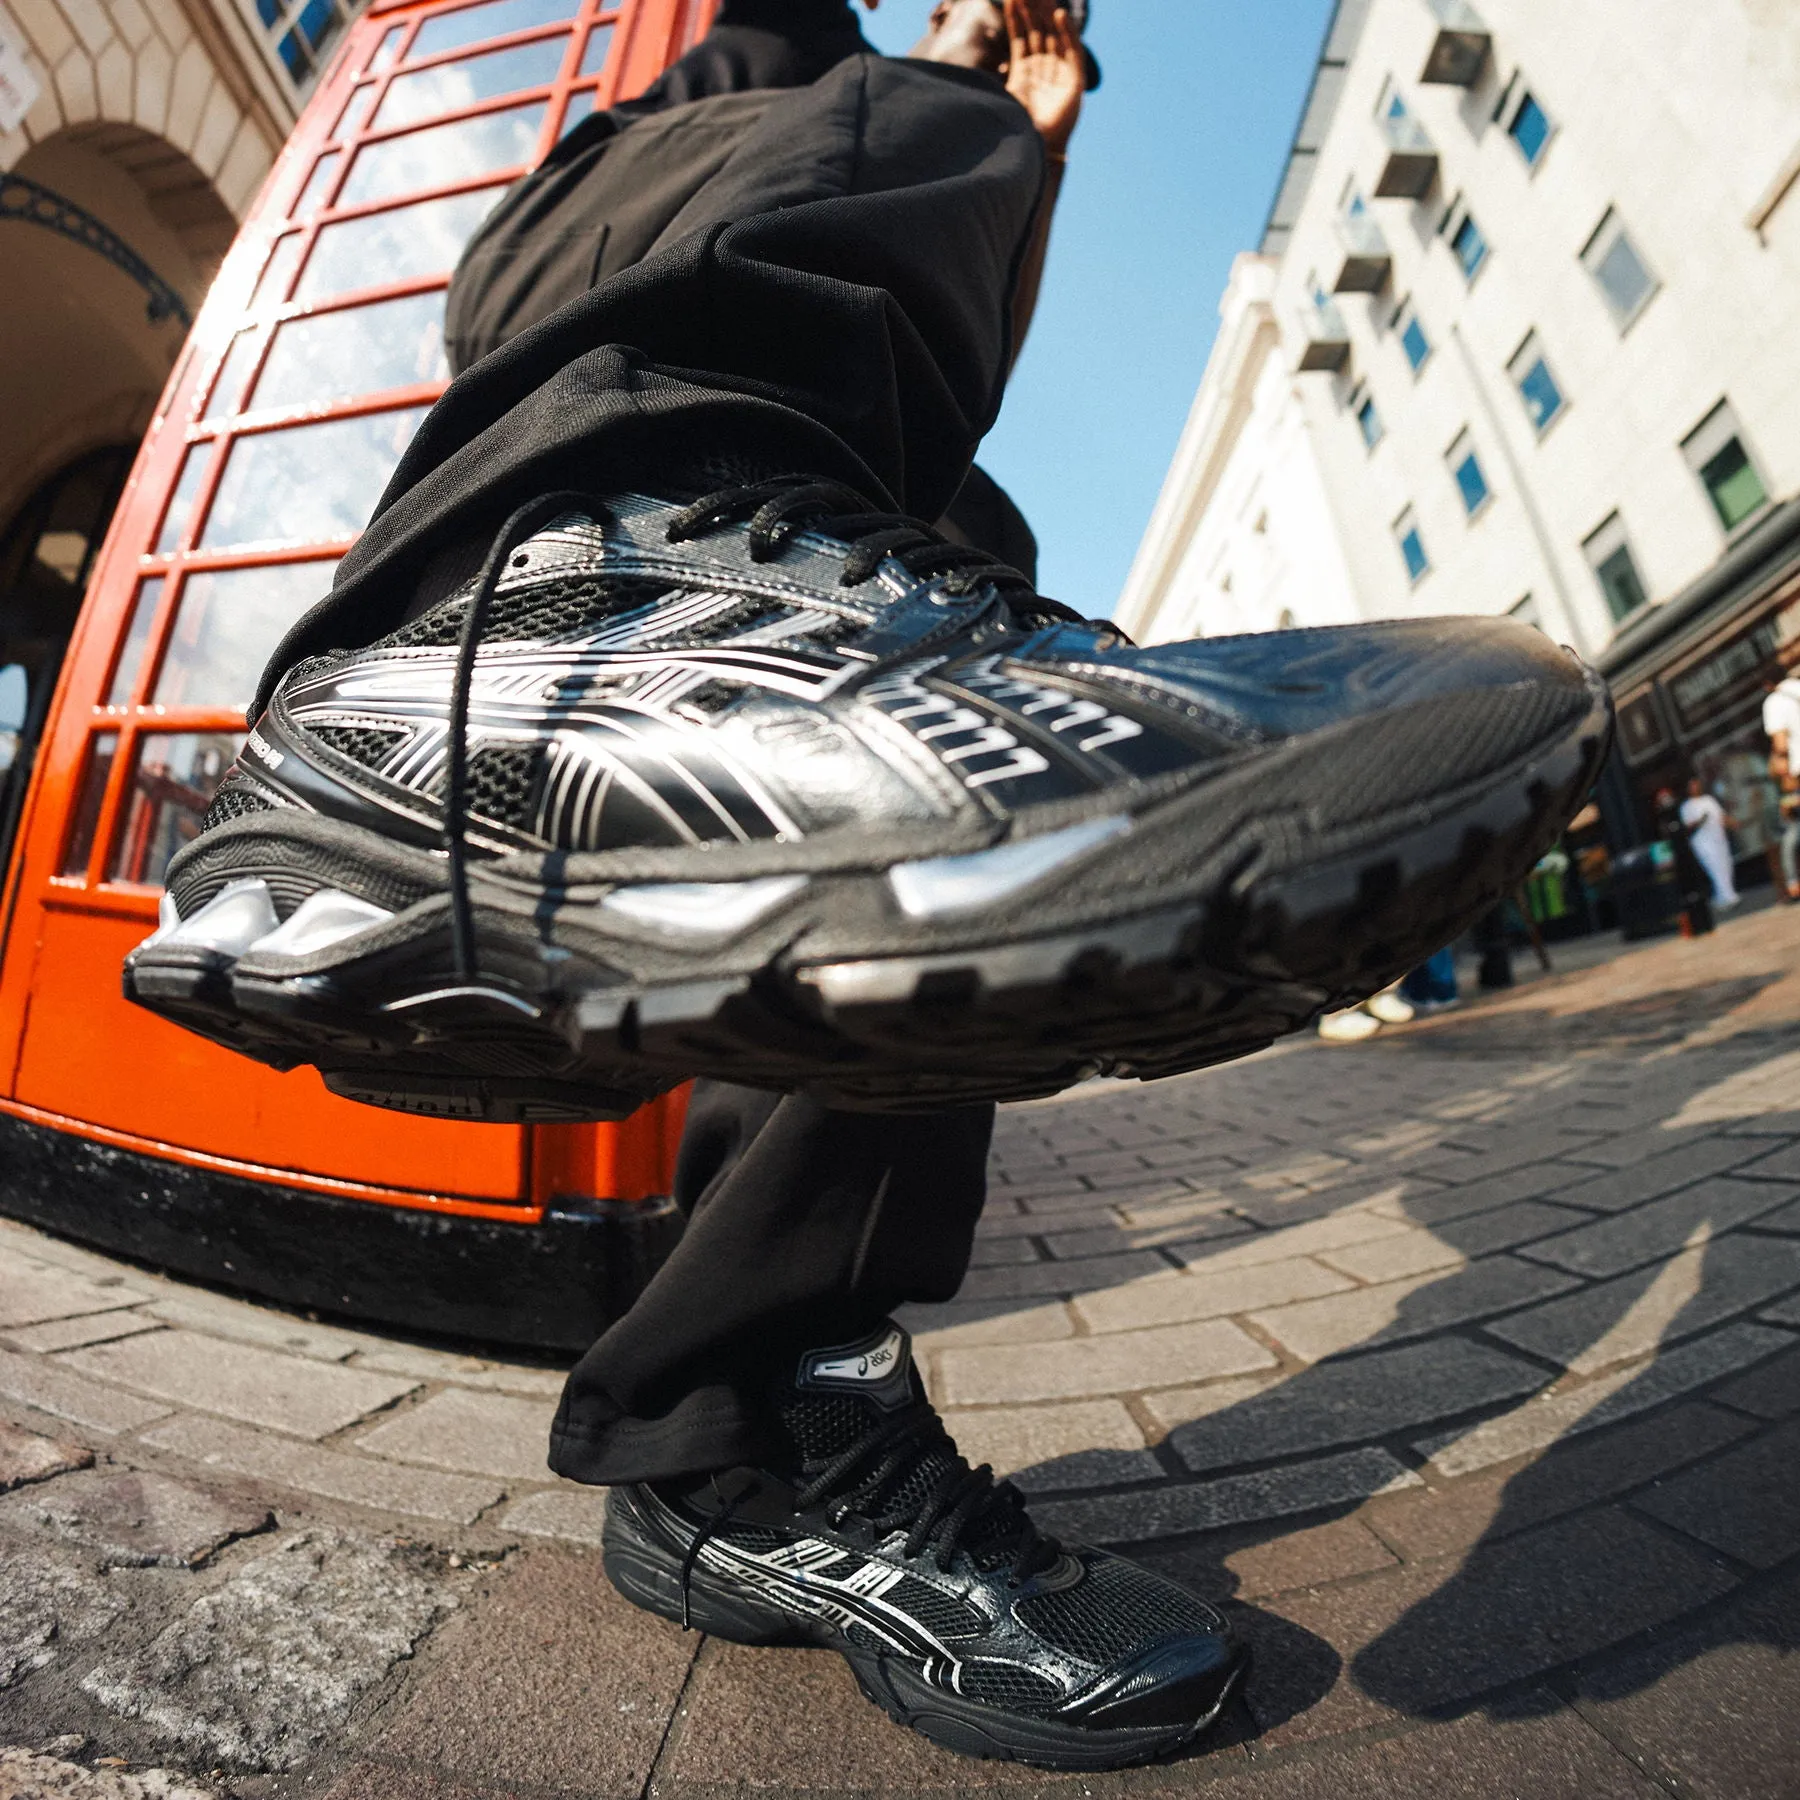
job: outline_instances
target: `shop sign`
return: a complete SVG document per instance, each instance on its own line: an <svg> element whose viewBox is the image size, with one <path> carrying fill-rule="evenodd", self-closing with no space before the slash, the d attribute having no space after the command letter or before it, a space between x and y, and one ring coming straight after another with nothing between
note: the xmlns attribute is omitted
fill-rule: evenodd
<svg viewBox="0 0 1800 1800"><path fill-rule="evenodd" d="M1775 665L1783 645L1791 640L1800 626L1800 601L1793 601L1778 614L1771 615L1683 673L1668 680L1667 685L1681 727L1688 732L1757 688Z"/></svg>
<svg viewBox="0 0 1800 1800"><path fill-rule="evenodd" d="M0 134L9 134L17 129L40 96L41 85L26 61L26 41L10 14L0 8Z"/></svg>
<svg viewBox="0 0 1800 1800"><path fill-rule="evenodd" d="M1647 761L1668 748L1669 738L1653 686L1646 686L1621 702L1617 709L1617 724L1620 746L1628 762L1636 765Z"/></svg>

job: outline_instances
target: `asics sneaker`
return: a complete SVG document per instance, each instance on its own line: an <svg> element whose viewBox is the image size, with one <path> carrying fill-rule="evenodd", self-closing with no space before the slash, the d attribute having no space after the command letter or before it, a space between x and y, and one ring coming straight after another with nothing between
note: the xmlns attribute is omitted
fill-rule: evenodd
<svg viewBox="0 0 1800 1800"><path fill-rule="evenodd" d="M1107 1553L1057 1543L1036 1530L1015 1487L964 1461L917 1384L904 1331L889 1324L861 1343L809 1352L776 1407L778 1450L766 1466L611 1490L603 1534L605 1570L622 1595L652 1612L738 1643L828 1646L846 1657L865 1695L898 1721L961 1753L1076 1771L1131 1766L1183 1747L1215 1721L1248 1664L1248 1652L1221 1614L1173 1582Z"/></svg>
<svg viewBox="0 0 1800 1800"><path fill-rule="evenodd" d="M1014 571L831 485L797 479L729 489L690 504L643 495L547 500L509 521L478 580L366 648L303 654L281 677L195 839L171 862L162 926L126 962L126 994L163 1015L282 1068L311 1062L339 1094L410 1110L487 1120L611 1116L694 1074L814 1094L834 1105L896 1110L1047 1094L1092 1074L1160 1076L1243 1054L1383 987L1456 935L1520 880L1586 797L1610 738L1605 684L1534 629L1504 618L1434 618L1139 647L1041 597Z"/></svg>

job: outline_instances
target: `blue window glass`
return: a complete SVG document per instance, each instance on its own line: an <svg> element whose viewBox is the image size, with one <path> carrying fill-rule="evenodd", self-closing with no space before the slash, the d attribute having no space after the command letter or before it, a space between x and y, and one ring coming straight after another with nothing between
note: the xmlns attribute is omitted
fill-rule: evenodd
<svg viewBox="0 0 1800 1800"><path fill-rule="evenodd" d="M335 24L335 11L334 0L309 0L299 15L299 28L307 44L315 48L319 46Z"/></svg>
<svg viewBox="0 0 1800 1800"><path fill-rule="evenodd" d="M1410 365L1416 372L1430 355L1431 346L1416 315L1410 313L1401 329L1400 340Z"/></svg>
<svg viewBox="0 0 1800 1800"><path fill-rule="evenodd" d="M1513 116L1509 132L1528 164L1535 165L1542 152L1550 134L1550 123L1548 117L1532 95L1527 91Z"/></svg>
<svg viewBox="0 0 1800 1800"><path fill-rule="evenodd" d="M1377 407L1372 397L1365 397L1356 410L1356 418L1366 447L1372 449L1381 439L1384 434L1384 428Z"/></svg>
<svg viewBox="0 0 1800 1800"><path fill-rule="evenodd" d="M1430 564L1417 527L1409 525L1400 535L1399 542L1410 580L1417 582L1429 570Z"/></svg>
<svg viewBox="0 0 1800 1800"><path fill-rule="evenodd" d="M296 30L290 30L281 40L278 46L278 53L290 77L298 83L304 81L309 67L309 61Z"/></svg>
<svg viewBox="0 0 1800 1800"><path fill-rule="evenodd" d="M1536 430L1542 432L1564 406L1564 399L1556 382L1543 359L1539 356L1518 377L1518 387L1529 417Z"/></svg>
<svg viewBox="0 0 1800 1800"><path fill-rule="evenodd" d="M1467 279L1472 280L1488 255L1488 244L1472 216L1465 215L1452 237L1451 246Z"/></svg>
<svg viewBox="0 0 1800 1800"><path fill-rule="evenodd" d="M1477 457L1473 451L1468 451L1454 467L1454 476L1467 513L1473 516L1488 499L1490 491Z"/></svg>

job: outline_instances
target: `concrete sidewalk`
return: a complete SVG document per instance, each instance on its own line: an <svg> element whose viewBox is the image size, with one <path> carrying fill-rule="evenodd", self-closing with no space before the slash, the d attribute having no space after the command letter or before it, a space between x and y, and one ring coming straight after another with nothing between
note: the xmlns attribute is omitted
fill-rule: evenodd
<svg viewBox="0 0 1800 1800"><path fill-rule="evenodd" d="M549 1478L542 1453L559 1374L284 1315L155 1276L12 1225L0 1234L0 1578L0 1800L319 1795L334 1800L699 1800L716 1795L1063 1795L1691 1797L1737 1800L1800 1794L1800 914L1783 908L1729 924L1708 941L1667 941L1349 1049L1308 1042L1154 1087L1100 1086L1003 1115L976 1265L959 1300L910 1319L933 1391L971 1457L1017 1473L1048 1530L1125 1547L1230 1606L1258 1649L1247 1697L1200 1755L1120 1777L1058 1777L958 1760L897 1729L861 1700L836 1657L705 1642L624 1606L599 1570L600 1494Z"/></svg>

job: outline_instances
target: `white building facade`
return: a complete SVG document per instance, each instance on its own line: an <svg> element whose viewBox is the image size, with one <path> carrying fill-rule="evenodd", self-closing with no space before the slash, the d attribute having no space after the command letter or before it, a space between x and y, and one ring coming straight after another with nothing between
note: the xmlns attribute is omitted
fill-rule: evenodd
<svg viewBox="0 0 1800 1800"><path fill-rule="evenodd" d="M1223 303L1224 324L1179 452L1116 615L1142 639L1440 612L1518 613L1607 668L1620 694L1630 786L1645 791L1695 768L1710 780L1748 779L1761 679L1800 630L1800 408L1800 11L1791 0L1596 0L1579 8L1555 1L1340 0L1259 257L1240 259Z"/></svg>

